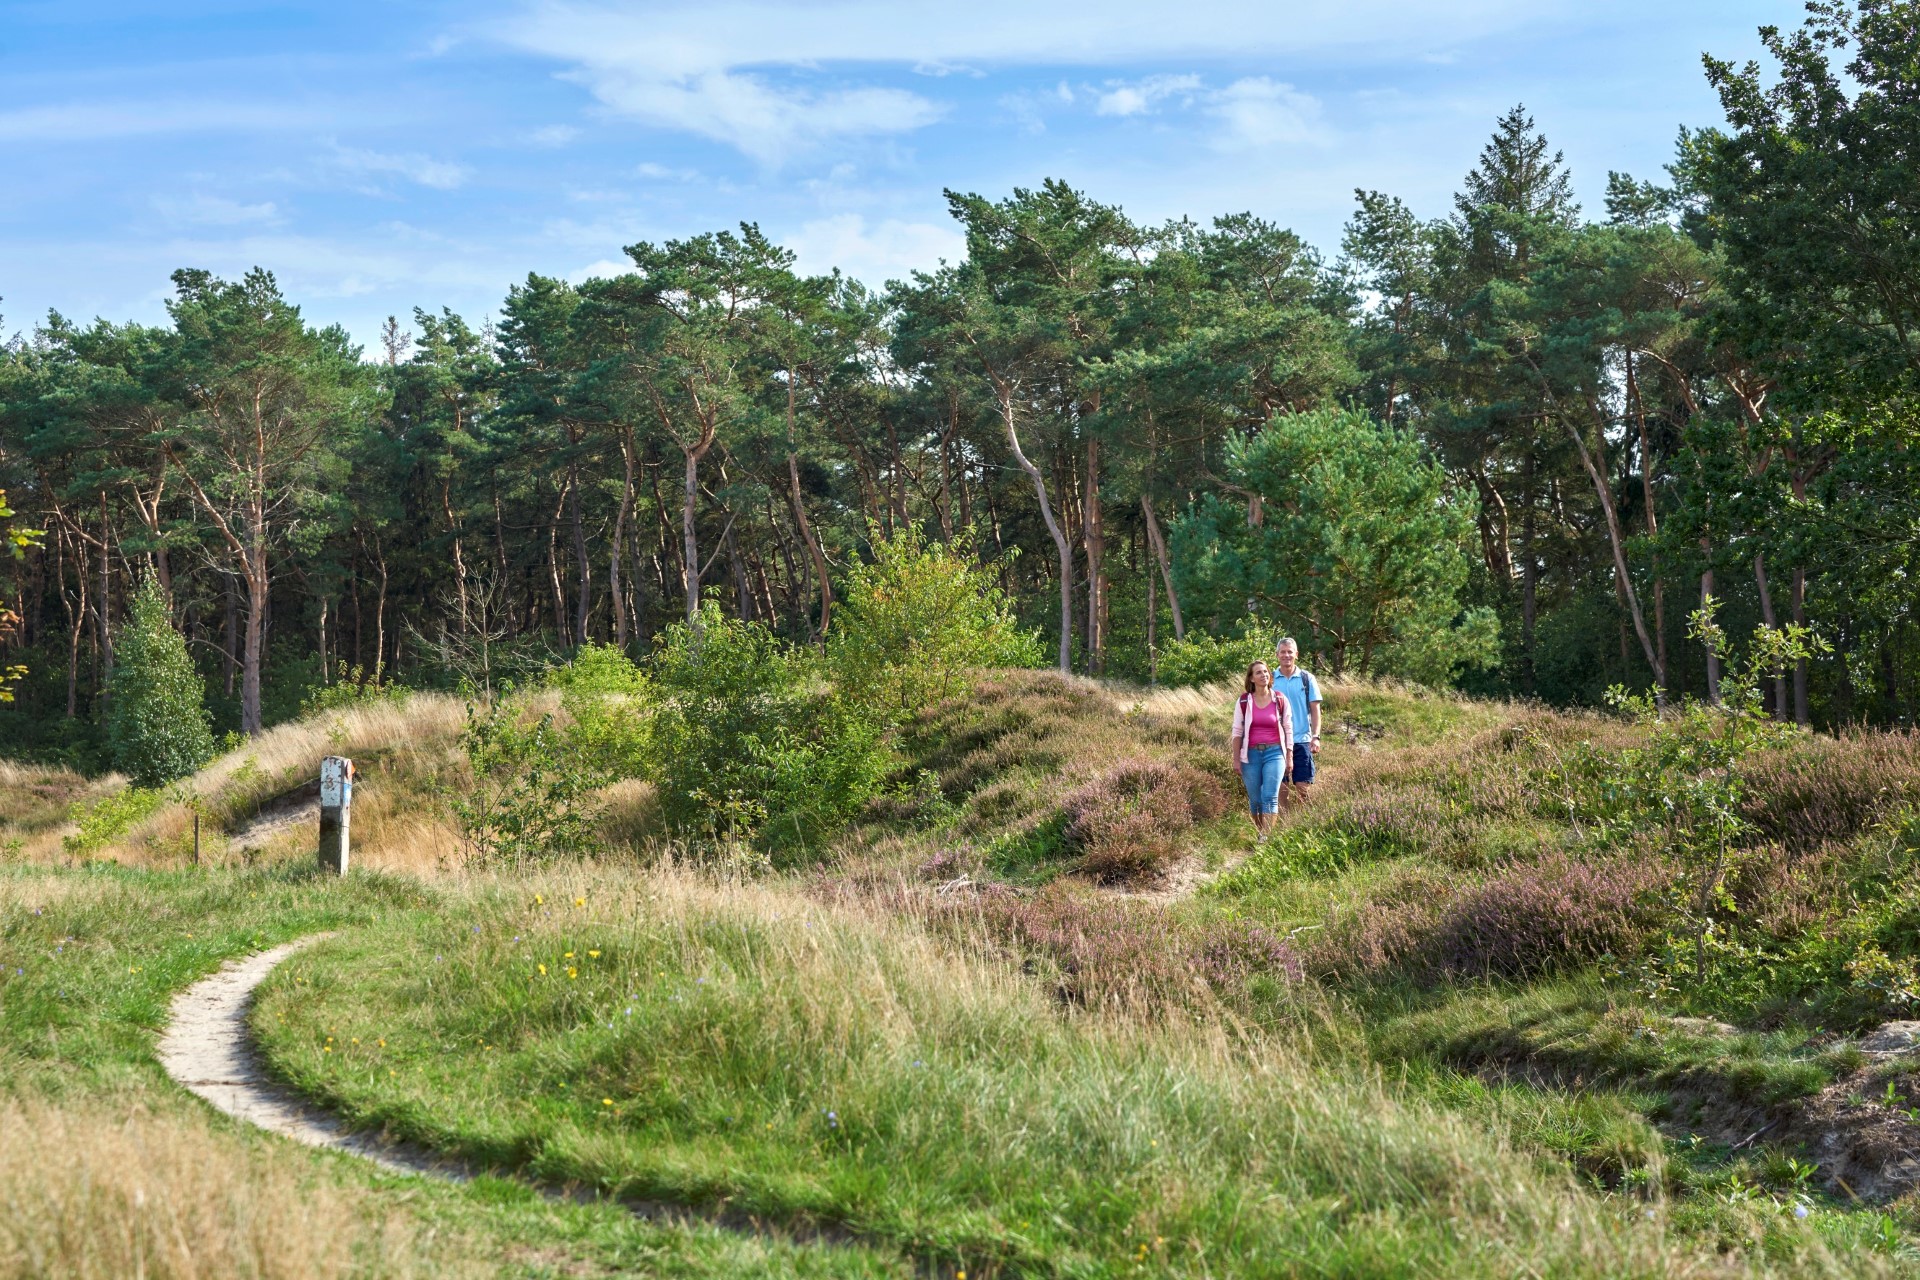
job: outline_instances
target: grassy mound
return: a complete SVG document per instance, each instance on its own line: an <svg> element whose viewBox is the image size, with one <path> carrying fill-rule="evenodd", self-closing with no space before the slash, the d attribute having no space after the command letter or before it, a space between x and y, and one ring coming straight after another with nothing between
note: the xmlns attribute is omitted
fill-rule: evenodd
<svg viewBox="0 0 1920 1280"><path fill-rule="evenodd" d="M486 1161L625 1195L717 1202L792 1222L830 1222L971 1275L1275 1274L1372 1275L1686 1275L1740 1271L1578 1190L1567 1175L1506 1148L1479 1124L1350 1066L1303 1056L1297 1035L1102 1016L1069 1017L979 938L819 901L776 887L721 885L664 873L636 883L586 873L490 888L450 919L398 915L291 961L265 987L254 1021L277 1070L357 1120ZM1836 1273L1815 1237L1780 1246L1800 1274Z"/></svg>
<svg viewBox="0 0 1920 1280"><path fill-rule="evenodd" d="M72 1054L137 1059L167 993L227 954L324 924L350 926L339 941L293 961L264 990L257 1025L278 1071L359 1122L551 1180L851 1231L858 1245L752 1252L753 1267L832 1274L1510 1274L1897 1274L1920 1229L1920 1187L1898 1164L1920 1131L1920 1056L1866 1058L1854 1038L1920 1001L1920 746L1897 734L1794 740L1749 761L1741 840L1716 911L1707 981L1674 946L1679 858L1658 819L1621 819L1619 763L1649 740L1644 725L1380 685L1328 684L1321 782L1264 847L1254 848L1224 746L1230 690L1141 691L1042 672L1005 672L917 717L898 736L896 776L847 833L804 872L749 881L701 878L649 825L650 784L616 782L597 857L527 869L464 862L457 806L475 785L464 706L435 697L344 708L268 734L166 794L39 772L0 805L12 855L180 866L191 803L201 810L211 866L197 873L16 869L49 917L7 917L12 954L70 962L85 937L92 987L76 1007L52 967L0 976L0 1021L29 1049L1 1058L22 1097L48 1097ZM310 875L310 818L270 834L328 751L362 762L354 825L360 867L398 869L328 885ZM741 1245L687 1236L687 1274L720 1274ZM523 697L507 715L593 715L577 693Z"/></svg>

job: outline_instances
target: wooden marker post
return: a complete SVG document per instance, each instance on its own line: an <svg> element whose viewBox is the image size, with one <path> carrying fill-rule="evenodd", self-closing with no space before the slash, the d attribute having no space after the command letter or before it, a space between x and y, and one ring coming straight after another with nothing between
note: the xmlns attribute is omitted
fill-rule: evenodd
<svg viewBox="0 0 1920 1280"><path fill-rule="evenodd" d="M347 870L349 857L349 819L354 768L349 758L328 756L321 761L320 802L319 859L322 870L344 876Z"/></svg>

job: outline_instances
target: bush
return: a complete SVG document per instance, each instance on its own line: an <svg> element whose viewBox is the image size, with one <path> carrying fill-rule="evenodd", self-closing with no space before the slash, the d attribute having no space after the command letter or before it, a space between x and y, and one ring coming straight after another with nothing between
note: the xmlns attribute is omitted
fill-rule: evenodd
<svg viewBox="0 0 1920 1280"><path fill-rule="evenodd" d="M1206 993L1229 998L1243 995L1259 979L1290 983L1305 977L1300 957L1291 941L1251 922L1211 919L1199 921L1173 919L1160 909L1119 900L1067 881L1056 881L1028 897L997 885L980 899L946 908L954 913L980 911L990 932L1014 947L1044 957L1056 969L1057 993L1072 1004L1159 1014L1206 1002Z"/></svg>
<svg viewBox="0 0 1920 1280"><path fill-rule="evenodd" d="M405 686L381 680L377 674L356 665L341 669L338 679L330 684L313 686L302 696L299 713L302 718L316 713L378 703L402 704L413 692Z"/></svg>
<svg viewBox="0 0 1920 1280"><path fill-rule="evenodd" d="M1591 863L1555 853L1536 863L1513 867L1461 895L1443 915L1426 949L1430 968L1444 974L1526 976L1563 964L1591 961L1608 954L1629 954L1639 949L1665 922L1667 910L1662 891L1671 880L1672 869L1656 861L1621 856Z"/></svg>
<svg viewBox="0 0 1920 1280"><path fill-rule="evenodd" d="M548 714L528 728L518 724L518 709L504 699L482 708L469 704L461 742L474 776L471 790L452 804L471 857L483 863L524 862L585 853L591 847L599 810L595 794L607 779L561 740Z"/></svg>
<svg viewBox="0 0 1920 1280"><path fill-rule="evenodd" d="M1082 854L1081 870L1102 882L1124 882L1158 876L1177 855L1181 839L1196 825L1218 819L1231 804L1225 787L1215 778L1195 768L1146 757L1134 757L1112 767L1068 795L1061 805L1067 820L1063 832L1065 846Z"/></svg>
<svg viewBox="0 0 1920 1280"><path fill-rule="evenodd" d="M670 827L696 836L757 842L771 849L805 850L840 829L876 792L889 764L878 723L851 699L835 695L820 677L809 653L788 648L764 625L727 618L709 603L694 624L676 624L659 637L653 663L656 700L648 743L651 773L660 786L663 814Z"/></svg>
<svg viewBox="0 0 1920 1280"><path fill-rule="evenodd" d="M1255 660L1273 661L1274 639L1256 634L1219 641L1202 631L1190 631L1187 636L1162 648L1158 656L1157 672L1159 684L1171 687L1199 686L1224 681L1239 686L1247 668Z"/></svg>
<svg viewBox="0 0 1920 1280"><path fill-rule="evenodd" d="M1374 893L1361 909L1334 918L1315 952L1316 968L1352 979L1397 972L1428 983L1461 976L1525 976L1592 961L1609 954L1622 958L1639 952L1659 934L1669 910L1662 891L1671 883L1674 868L1660 860L1626 855L1588 861L1553 852L1537 862L1513 865L1457 893L1450 893L1446 878L1430 871L1408 872Z"/></svg>
<svg viewBox="0 0 1920 1280"><path fill-rule="evenodd" d="M1780 750L1757 754L1747 765L1748 790L1742 812L1761 838L1780 841L1793 854L1808 852L1828 843L1849 841L1890 816L1920 801L1920 734L1849 731L1834 739L1810 738Z"/></svg>
<svg viewBox="0 0 1920 1280"><path fill-rule="evenodd" d="M559 690L569 723L563 734L566 743L587 765L612 777L646 776L649 682L644 672L618 647L588 642L575 653L571 662L548 673L545 683Z"/></svg>
<svg viewBox="0 0 1920 1280"><path fill-rule="evenodd" d="M168 795L164 790L131 786L77 806L70 813L79 830L63 838L63 850L71 855L85 855L104 847L136 824L159 810L166 801Z"/></svg>
<svg viewBox="0 0 1920 1280"><path fill-rule="evenodd" d="M949 545L929 541L915 528L905 528L888 539L873 528L873 563L855 565L847 583L845 599L835 613L827 648L831 669L839 689L887 717L899 720L963 690L971 673L985 667L1026 667L1042 665L1038 634L1017 631L1007 599L971 557L964 537Z"/></svg>
<svg viewBox="0 0 1920 1280"><path fill-rule="evenodd" d="M108 739L114 765L138 786L155 787L195 771L215 754L209 718L204 705L204 686L171 619L168 599L156 579L149 578L137 589L129 607L129 622L122 632L109 689Z"/></svg>

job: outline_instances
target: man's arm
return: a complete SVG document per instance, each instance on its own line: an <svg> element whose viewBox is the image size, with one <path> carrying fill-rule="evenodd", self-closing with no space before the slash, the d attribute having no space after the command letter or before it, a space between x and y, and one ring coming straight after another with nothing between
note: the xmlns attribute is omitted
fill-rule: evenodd
<svg viewBox="0 0 1920 1280"><path fill-rule="evenodd" d="M1315 695L1309 702L1310 749L1314 752L1319 751L1321 727L1321 699ZM1318 695L1319 691L1316 678L1312 690L1313 694Z"/></svg>

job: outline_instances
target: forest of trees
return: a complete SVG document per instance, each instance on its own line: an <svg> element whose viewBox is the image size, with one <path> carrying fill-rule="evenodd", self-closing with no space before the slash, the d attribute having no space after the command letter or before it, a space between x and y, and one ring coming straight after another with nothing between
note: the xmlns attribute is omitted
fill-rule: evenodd
<svg viewBox="0 0 1920 1280"><path fill-rule="evenodd" d="M1683 135L1664 181L1611 175L1603 211L1578 207L1564 162L1521 107L1503 117L1448 210L1416 211L1388 192L1362 191L1338 254L1324 255L1254 213L1147 227L1059 182L997 198L948 192L966 257L876 293L845 277L807 278L755 227L627 248L628 273L578 284L530 274L487 326L426 309L388 323L375 352L307 323L264 268L235 281L181 269L163 326L50 317L0 351L0 507L41 536L0 565L0 668L25 667L0 715L0 754L99 761L117 638L144 579L159 582L209 686L217 727L256 732L332 683L498 683L592 640L640 652L705 598L802 643L832 631L836 586L896 530L966 541L1063 668L1144 680L1172 644L1285 628L1323 673L1392 674L1565 703L1598 703L1609 684L1713 698L1718 674L1685 625L1704 592L1724 600L1729 631L1801 620L1832 644L1832 658L1779 675L1775 714L1805 724L1911 724L1920 704L1920 431L1920 30L1911 3L1821 8L1802 30L1767 33L1768 67L1706 64L1727 121Z"/></svg>

